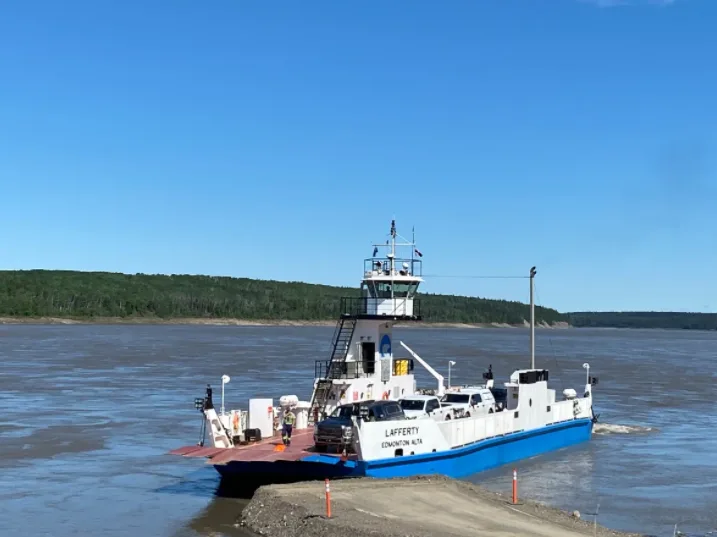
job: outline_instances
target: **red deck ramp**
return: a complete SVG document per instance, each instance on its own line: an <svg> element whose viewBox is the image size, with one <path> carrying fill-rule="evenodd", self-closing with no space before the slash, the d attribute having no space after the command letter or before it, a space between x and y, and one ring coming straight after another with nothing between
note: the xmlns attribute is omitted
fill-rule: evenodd
<svg viewBox="0 0 717 537"><path fill-rule="evenodd" d="M282 461L295 461L313 453L310 449L313 445L313 430L302 430L295 432L292 436L292 441L290 446L284 448L283 443L280 437L270 437L249 445L241 445L231 448L219 448L195 446L186 446L171 450L169 454L187 457L207 457L209 464L226 464L232 461L263 461L267 462Z"/></svg>
<svg viewBox="0 0 717 537"><path fill-rule="evenodd" d="M198 449L184 454L185 457L212 457L224 451L227 451L228 448L200 447Z"/></svg>
<svg viewBox="0 0 717 537"><path fill-rule="evenodd" d="M189 446L184 446L173 450L168 453L171 455L175 455L186 456L193 452L203 449L200 445L191 445Z"/></svg>
<svg viewBox="0 0 717 537"><path fill-rule="evenodd" d="M222 453L214 456L208 462L212 464L225 464L234 461L244 461L248 462L257 461L272 462L281 460L286 461L294 461L302 458L312 453L309 449L313 444L313 432L309 429L292 434L291 446L284 447L282 441L278 438L274 437L246 446L239 446L226 450Z"/></svg>

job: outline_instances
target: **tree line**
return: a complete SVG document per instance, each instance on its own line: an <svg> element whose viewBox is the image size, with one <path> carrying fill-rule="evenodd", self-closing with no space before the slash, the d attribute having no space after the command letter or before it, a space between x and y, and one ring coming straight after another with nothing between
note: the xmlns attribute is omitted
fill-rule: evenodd
<svg viewBox="0 0 717 537"><path fill-rule="evenodd" d="M217 318L232 318L252 320L334 320L340 313L340 297L359 297L359 288L329 286L294 282L269 281L241 278L183 275L158 275L46 270L0 271L0 316L89 318L98 317ZM529 306L519 302L434 294L420 294L421 313L425 321L434 322L520 324L529 319ZM551 308L536 307L536 321L551 324L568 320L564 315Z"/></svg>
<svg viewBox="0 0 717 537"><path fill-rule="evenodd" d="M717 330L717 314L707 313L661 312L575 312L568 314L569 323L573 326L580 327L642 328L681 329L708 330Z"/></svg>
<svg viewBox="0 0 717 537"><path fill-rule="evenodd" d="M240 278L185 275L158 275L48 270L28 270L24 271L0 271L0 317L61 317L83 319L108 317L177 319L186 318L231 318L253 320L319 321L335 319L340 313L340 298L360 296L358 288ZM583 312L561 313L554 309L536 306L536 322L550 324L565 322L577 327L653 328L717 330L717 314L670 312ZM520 302L450 295L419 294L420 308L424 321L455 323L494 323L521 324L530 319L529 305Z"/></svg>

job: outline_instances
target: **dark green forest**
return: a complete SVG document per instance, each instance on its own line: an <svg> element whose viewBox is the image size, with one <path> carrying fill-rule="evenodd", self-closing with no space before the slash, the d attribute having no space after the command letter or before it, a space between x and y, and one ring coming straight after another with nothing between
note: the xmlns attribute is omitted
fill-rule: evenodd
<svg viewBox="0 0 717 537"><path fill-rule="evenodd" d="M61 317L77 319L108 318L143 319L221 318L276 321L314 321L335 319L340 313L340 297L359 296L359 288L326 286L296 282L269 281L240 278L182 275L157 275L67 271L29 270L25 271L0 271L0 317ZM563 314L553 309L536 306L536 323L567 322L576 327L656 328L716 330L717 314L669 312L577 312ZM429 322L520 324L529 319L529 306L519 302L437 294L420 294L422 320Z"/></svg>
<svg viewBox="0 0 717 537"><path fill-rule="evenodd" d="M717 314L705 313L661 312L575 312L568 314L569 323L576 327L603 327L626 328L651 328L676 329L717 330Z"/></svg>
<svg viewBox="0 0 717 537"><path fill-rule="evenodd" d="M125 318L233 318L251 320L330 320L339 316L340 297L359 296L358 288L338 287L292 282L267 281L242 278L178 275L156 275L66 271L29 270L25 271L0 271L0 317L62 317L84 319L108 317ZM434 322L482 323L501 323L518 324L529 318L529 306L518 302L445 295L420 294L423 321ZM554 309L536 307L536 322L553 323L567 319Z"/></svg>

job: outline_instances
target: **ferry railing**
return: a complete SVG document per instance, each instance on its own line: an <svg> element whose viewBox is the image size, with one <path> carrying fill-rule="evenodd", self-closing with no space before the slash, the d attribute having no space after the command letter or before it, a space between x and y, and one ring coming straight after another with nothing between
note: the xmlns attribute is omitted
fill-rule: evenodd
<svg viewBox="0 0 717 537"><path fill-rule="evenodd" d="M364 373L361 362L335 362L333 363L329 360L315 360L315 378L342 379L353 379L360 378Z"/></svg>
<svg viewBox="0 0 717 537"><path fill-rule="evenodd" d="M362 297L342 297L340 306L342 315L351 316L370 316L403 317L420 319L422 315L421 308L421 300L416 298L408 298L411 303L407 303L406 297L384 298Z"/></svg>
<svg viewBox="0 0 717 537"><path fill-rule="evenodd" d="M419 277L422 276L422 261L418 259L404 258L397 258L393 260L394 275L415 276ZM364 260L364 274L370 274L390 276L391 260L386 257L382 258L368 258Z"/></svg>
<svg viewBox="0 0 717 537"><path fill-rule="evenodd" d="M373 374L378 364L374 361L372 370L371 363L357 362L332 362L329 360L315 360L315 378L352 379L359 378L363 375L368 374ZM392 370L394 376L400 376L412 374L414 369L414 361L409 358L395 358L392 362Z"/></svg>

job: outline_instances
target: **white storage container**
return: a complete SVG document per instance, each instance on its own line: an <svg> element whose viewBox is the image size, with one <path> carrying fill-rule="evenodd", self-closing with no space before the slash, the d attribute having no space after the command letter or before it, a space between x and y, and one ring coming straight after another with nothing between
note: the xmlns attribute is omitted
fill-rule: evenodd
<svg viewBox="0 0 717 537"><path fill-rule="evenodd" d="M296 429L307 429L309 426L309 411L311 407L311 403L306 401L299 401L294 409L294 412L296 416Z"/></svg>
<svg viewBox="0 0 717 537"><path fill-rule="evenodd" d="M273 399L267 398L249 399L249 429L259 429L263 438L273 437L273 428L274 416Z"/></svg>

